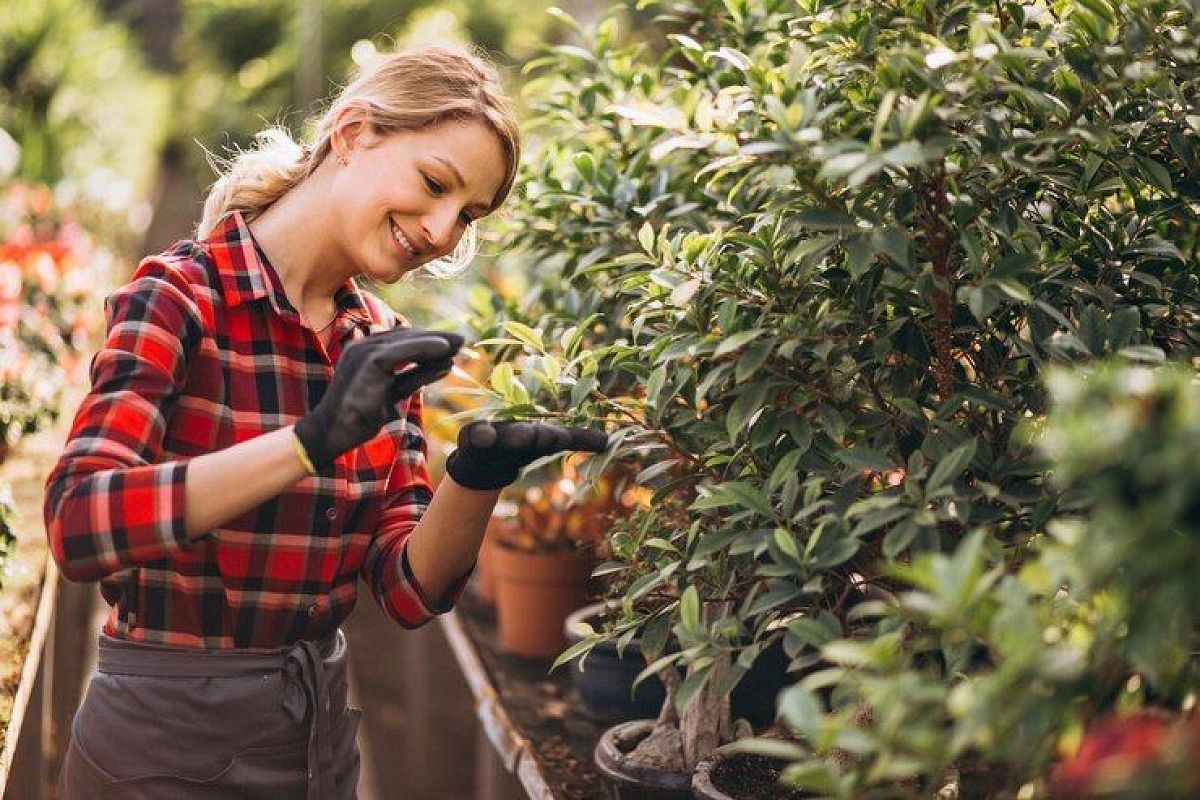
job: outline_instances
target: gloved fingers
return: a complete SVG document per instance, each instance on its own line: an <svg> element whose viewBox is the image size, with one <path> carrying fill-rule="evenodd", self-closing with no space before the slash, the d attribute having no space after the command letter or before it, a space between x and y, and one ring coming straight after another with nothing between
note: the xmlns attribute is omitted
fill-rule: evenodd
<svg viewBox="0 0 1200 800"><path fill-rule="evenodd" d="M497 429L491 421L477 421L469 424L461 429L458 440L459 447L480 448L489 448L496 444L498 436Z"/></svg>
<svg viewBox="0 0 1200 800"><path fill-rule="evenodd" d="M453 365L453 358L448 357L420 365L393 378L387 390L387 403L393 406L400 401L410 396L427 384L437 381L449 374Z"/></svg>
<svg viewBox="0 0 1200 800"><path fill-rule="evenodd" d="M460 445L478 448L495 448L510 452L522 452L538 457L566 450L579 450L593 452L601 452L607 448L607 436L603 431L565 427L542 423L517 422L499 423L479 421L465 427L460 435Z"/></svg>
<svg viewBox="0 0 1200 800"><path fill-rule="evenodd" d="M607 436L602 431L577 428L569 428L555 425L537 424L535 428L533 449L539 456L564 451L578 451L601 452L607 448Z"/></svg>
<svg viewBox="0 0 1200 800"><path fill-rule="evenodd" d="M602 430L579 428L568 429L569 437L568 449L596 453L604 452L608 446L608 435Z"/></svg>
<svg viewBox="0 0 1200 800"><path fill-rule="evenodd" d="M410 362L423 366L427 362L453 357L457 349L448 339L441 335L430 334L417 337L395 340L381 341L374 349L369 358L373 368L381 372L390 373L403 363ZM460 342L462 337L456 337Z"/></svg>

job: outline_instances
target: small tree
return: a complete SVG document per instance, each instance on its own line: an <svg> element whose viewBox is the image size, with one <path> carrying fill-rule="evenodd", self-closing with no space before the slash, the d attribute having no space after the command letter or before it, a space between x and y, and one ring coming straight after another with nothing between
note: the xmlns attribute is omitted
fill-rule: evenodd
<svg viewBox="0 0 1200 800"><path fill-rule="evenodd" d="M872 634L853 609L870 596L887 598L892 580L880 564L953 549L969 529L984 525L1006 559L1015 560L1060 503L1039 454L1013 432L1019 421L1044 412L1043 367L1120 352L1135 360L1188 359L1200 345L1197 311L1197 21L1183 0L1038 4L870 2L866 0L729 0L639 5L663 11L643 44L622 44L615 10L575 45L558 47L534 65L528 96L545 130L527 165L506 245L538 261L545 279L523 317L508 322L499 355L512 360L491 381L512 415L607 420L617 446L591 466L597 474L609 459L641 459L637 482L655 490L653 502L609 534L614 561L604 567L622 611L607 629L560 657L559 664L605 637L635 637L671 692L658 726L665 732L682 716L679 762L687 766L735 734L726 698L764 645L782 636L797 671L819 663L818 647L838 637Z"/></svg>

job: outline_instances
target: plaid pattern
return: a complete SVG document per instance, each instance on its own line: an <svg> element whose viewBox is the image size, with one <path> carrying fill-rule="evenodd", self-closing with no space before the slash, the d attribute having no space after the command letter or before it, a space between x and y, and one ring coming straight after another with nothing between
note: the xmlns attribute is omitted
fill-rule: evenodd
<svg viewBox="0 0 1200 800"><path fill-rule="evenodd" d="M403 324L380 300L347 282L334 297L339 312L329 353L287 300L276 273L257 248L241 214L233 213L204 241L181 241L165 253L143 260L130 282L107 299L108 339L91 364L92 388L77 412L65 450L47 480L44 513L51 550L67 579L101 581L101 592L112 608L104 631L111 636L146 643L209 648L275 648L326 635L344 620L356 601L356 578L361 575L382 607L404 627L416 627L453 607L471 572L456 581L439 605L426 596L408 568L405 543L431 499L419 394L402 403L400 417L369 442L339 457L334 464L189 545L184 534L184 481L189 459L294 423L322 397L342 348L371 331Z"/></svg>

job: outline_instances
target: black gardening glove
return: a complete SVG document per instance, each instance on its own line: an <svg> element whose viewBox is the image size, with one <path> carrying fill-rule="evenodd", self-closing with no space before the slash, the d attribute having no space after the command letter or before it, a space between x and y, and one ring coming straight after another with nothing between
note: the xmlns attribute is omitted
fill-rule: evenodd
<svg viewBox="0 0 1200 800"><path fill-rule="evenodd" d="M340 454L371 439L386 424L398 417L397 403L426 385L445 376L451 370L454 356L464 341L458 334L435 332L412 328L394 328L385 332L371 335L348 345L337 362L333 376L323 397L310 413L296 422L294 430L316 470L329 464Z"/></svg>
<svg viewBox="0 0 1200 800"><path fill-rule="evenodd" d="M470 489L489 490L499 489L515 481L522 469L539 458L563 451L603 452L607 446L607 436L603 431L575 428L567 428L541 423L479 421L466 426L458 436L458 447L447 459L446 472L460 485Z"/></svg>

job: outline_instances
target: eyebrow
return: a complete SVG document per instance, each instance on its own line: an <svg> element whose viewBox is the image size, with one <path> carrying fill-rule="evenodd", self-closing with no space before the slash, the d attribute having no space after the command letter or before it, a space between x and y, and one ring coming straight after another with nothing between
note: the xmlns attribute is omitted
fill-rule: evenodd
<svg viewBox="0 0 1200 800"><path fill-rule="evenodd" d="M465 186L465 181L462 175L454 164L446 158L434 155L432 158L445 166L452 174L457 183L460 188ZM490 202L482 202L476 201L467 207L480 209L486 213L491 207Z"/></svg>

